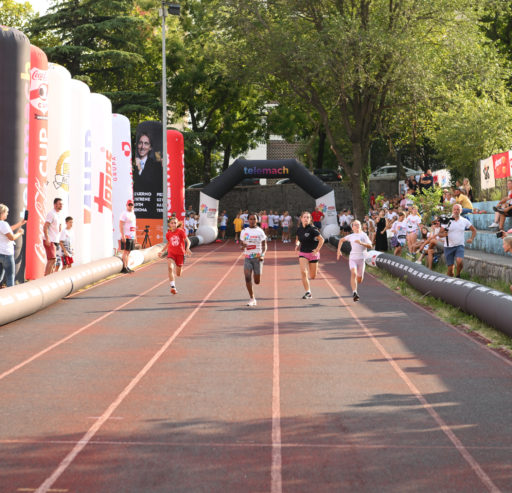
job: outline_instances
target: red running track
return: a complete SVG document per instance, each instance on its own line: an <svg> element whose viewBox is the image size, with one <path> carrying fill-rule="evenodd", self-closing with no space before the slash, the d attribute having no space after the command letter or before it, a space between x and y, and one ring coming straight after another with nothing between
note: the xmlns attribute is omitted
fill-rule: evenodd
<svg viewBox="0 0 512 493"><path fill-rule="evenodd" d="M361 302L352 302L347 261L335 262L335 252L324 246L319 277L312 283L314 299L302 300L303 289L293 246L270 243L261 284L255 288L259 306L248 309L240 251L231 243L198 247L178 282L179 295L168 293L165 262L159 261L70 297L37 314L0 328L0 492L277 492L449 492L512 491L512 364L368 276L360 289Z"/></svg>

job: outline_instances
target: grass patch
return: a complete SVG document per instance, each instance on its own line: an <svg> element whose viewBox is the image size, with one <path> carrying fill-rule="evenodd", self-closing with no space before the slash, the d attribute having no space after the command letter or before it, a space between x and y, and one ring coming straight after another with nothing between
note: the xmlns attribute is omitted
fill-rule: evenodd
<svg viewBox="0 0 512 493"><path fill-rule="evenodd" d="M512 356L512 338L491 327L472 315L467 314L459 309L431 296L425 295L416 290L407 283L378 268L367 266L367 271L373 275L390 288L424 307L449 324L459 327L469 332L473 332L486 339L489 347L503 350L510 356ZM503 282L488 282L471 276L463 271L461 277L509 294L510 293L509 286ZM445 266L436 265L433 271L445 274L446 270Z"/></svg>

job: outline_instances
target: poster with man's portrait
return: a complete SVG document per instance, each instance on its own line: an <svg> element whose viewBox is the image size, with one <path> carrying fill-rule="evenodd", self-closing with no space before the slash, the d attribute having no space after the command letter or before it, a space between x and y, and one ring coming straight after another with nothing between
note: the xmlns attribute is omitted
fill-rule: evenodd
<svg viewBox="0 0 512 493"><path fill-rule="evenodd" d="M162 151L162 122L152 121L141 122L137 127L134 149L134 158L132 167L134 199L134 211L137 217L137 240L142 243L146 240L144 246L150 246L146 243L150 240L152 245L162 241L162 222L163 210L162 206L163 190Z"/></svg>

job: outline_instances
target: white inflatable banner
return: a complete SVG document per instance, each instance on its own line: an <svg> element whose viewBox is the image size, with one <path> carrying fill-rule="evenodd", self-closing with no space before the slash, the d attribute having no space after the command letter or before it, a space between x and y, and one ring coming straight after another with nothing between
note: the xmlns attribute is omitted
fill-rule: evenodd
<svg viewBox="0 0 512 493"><path fill-rule="evenodd" d="M90 213L88 223L84 214L85 194L85 164L87 156L86 143L87 136L90 131L90 90L86 84L77 80L71 80L71 112L73 116L73 124L71 128L71 160L70 183L69 214L74 220L74 264L82 264L90 262L91 258L90 225Z"/></svg>
<svg viewBox="0 0 512 493"><path fill-rule="evenodd" d="M90 239L91 243L91 260L95 261L113 255L113 235L112 196L112 108L110 100L103 95L91 93L90 98L91 120L92 174L92 198L91 231Z"/></svg>
<svg viewBox="0 0 512 493"><path fill-rule="evenodd" d="M201 192L200 193L200 216L198 229L196 234L199 238L200 244L213 242L217 238L218 232L218 209L219 201Z"/></svg>
<svg viewBox="0 0 512 493"><path fill-rule="evenodd" d="M321 232L323 237L327 239L331 236L339 235L340 229L338 224L334 190L327 194L316 199L316 207L320 208L324 215Z"/></svg>
<svg viewBox="0 0 512 493"><path fill-rule="evenodd" d="M63 206L61 213L63 219L68 215L69 205L70 150L71 108L71 75L67 69L57 64L50 63L48 69L48 170L45 206L47 212L53 208L53 202L55 198L62 198Z"/></svg>
<svg viewBox="0 0 512 493"><path fill-rule="evenodd" d="M126 209L126 204L129 199L133 200L133 191L132 168L131 160L132 158L131 146L130 125L128 118L123 115L117 114L112 114L112 175L113 217L114 237L113 235L114 246L117 247L120 238L119 221L120 216Z"/></svg>
<svg viewBox="0 0 512 493"><path fill-rule="evenodd" d="M494 188L496 184L494 174L494 169L492 157L488 158L480 161L481 185L481 189L484 190Z"/></svg>

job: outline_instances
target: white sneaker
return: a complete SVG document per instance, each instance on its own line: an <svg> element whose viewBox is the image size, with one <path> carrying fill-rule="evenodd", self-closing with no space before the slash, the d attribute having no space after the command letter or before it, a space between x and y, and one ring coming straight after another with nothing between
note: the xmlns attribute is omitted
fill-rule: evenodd
<svg viewBox="0 0 512 493"><path fill-rule="evenodd" d="M491 223L488 227L489 228L498 228L499 226L499 224L495 222Z"/></svg>
<svg viewBox="0 0 512 493"><path fill-rule="evenodd" d="M420 260L416 260L415 263L418 264L422 264L422 261Z"/></svg>
<svg viewBox="0 0 512 493"><path fill-rule="evenodd" d="M252 298L248 301L247 306L257 306L257 302L255 298Z"/></svg>

